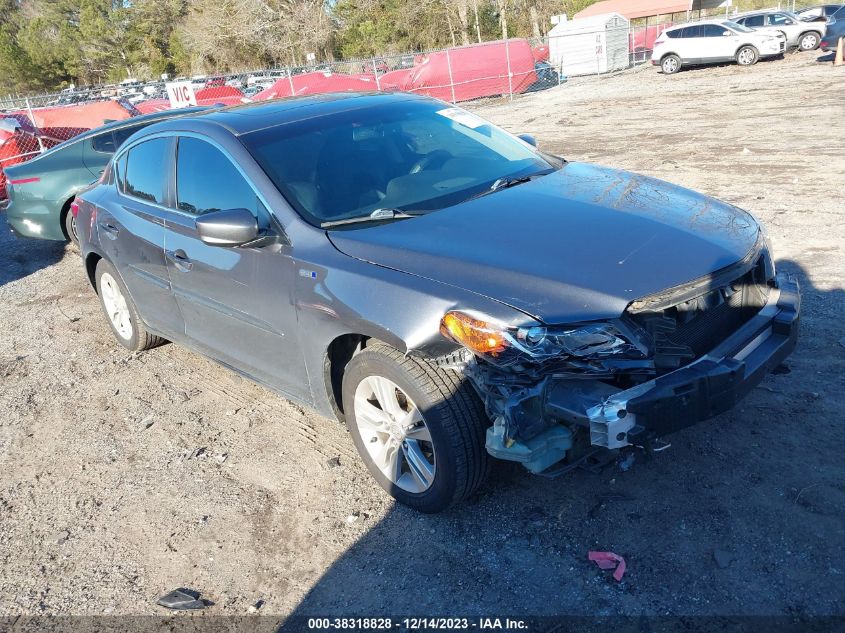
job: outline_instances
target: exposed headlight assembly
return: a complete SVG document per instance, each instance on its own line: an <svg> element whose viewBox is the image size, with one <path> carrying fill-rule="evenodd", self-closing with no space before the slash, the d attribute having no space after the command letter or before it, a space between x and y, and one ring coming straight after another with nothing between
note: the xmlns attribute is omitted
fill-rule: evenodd
<svg viewBox="0 0 845 633"><path fill-rule="evenodd" d="M638 359L645 358L644 351L628 338L613 323L599 322L568 326L536 326L515 328L502 326L458 311L450 311L442 318L440 330L444 336L462 345L474 353L497 365L509 365L522 360L542 361L554 358L567 359L598 360L612 357Z"/></svg>

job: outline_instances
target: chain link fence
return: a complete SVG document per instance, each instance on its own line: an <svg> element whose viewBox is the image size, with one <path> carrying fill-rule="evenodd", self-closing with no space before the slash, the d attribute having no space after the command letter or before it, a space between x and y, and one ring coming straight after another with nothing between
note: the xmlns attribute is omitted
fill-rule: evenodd
<svg viewBox="0 0 845 633"><path fill-rule="evenodd" d="M690 20L687 14L674 14L630 22L616 15L600 16L596 19L560 23L544 38L502 40L436 50L321 63L308 66L263 69L250 72L173 79L192 83L196 105L212 106L236 104L290 96L349 91L403 91L430 96L453 103L499 97L507 98L557 87L574 76L617 72L649 61L655 41L667 27ZM105 123L171 108L164 81L141 82L129 79L118 85L99 86L24 97L0 97L0 202L5 198L5 180L1 169L27 160L69 138ZM807 0L787 0L783 8L800 8ZM725 16L728 8L709 12L710 16ZM691 17L708 17L706 12Z"/></svg>

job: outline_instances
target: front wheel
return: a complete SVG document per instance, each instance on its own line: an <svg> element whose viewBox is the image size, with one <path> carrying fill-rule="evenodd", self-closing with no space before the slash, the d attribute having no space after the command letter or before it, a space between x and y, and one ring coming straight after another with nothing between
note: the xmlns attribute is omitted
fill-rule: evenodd
<svg viewBox="0 0 845 633"><path fill-rule="evenodd" d="M681 60L678 56L673 54L665 57L661 62L661 67L664 74L675 74L680 70L682 65Z"/></svg>
<svg viewBox="0 0 845 633"><path fill-rule="evenodd" d="M468 381L457 373L440 368L422 359L406 356L386 344L372 344L352 358L344 372L342 392L346 422L357 449L374 479L399 502L426 513L440 512L470 496L484 480L489 468L489 459L485 449L485 433L489 423L480 400Z"/></svg>
<svg viewBox="0 0 845 633"><path fill-rule="evenodd" d="M738 64L742 66L749 66L757 63L759 56L757 50L751 46L742 46L737 53L736 59Z"/></svg>
<svg viewBox="0 0 845 633"><path fill-rule="evenodd" d="M809 51L814 50L820 45L820 36L815 32L809 32L801 35L799 39L798 46L799 50L804 51Z"/></svg>

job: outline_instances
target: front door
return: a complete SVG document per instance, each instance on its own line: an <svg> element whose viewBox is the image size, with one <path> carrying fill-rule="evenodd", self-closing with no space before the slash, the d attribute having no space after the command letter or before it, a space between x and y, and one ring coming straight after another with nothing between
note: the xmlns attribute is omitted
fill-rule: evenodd
<svg viewBox="0 0 845 633"><path fill-rule="evenodd" d="M248 209L257 217L260 225L267 225L270 219L256 192L241 172L223 151L209 142L192 136L178 138L176 165L176 211L168 218L165 254L177 302L184 316L186 335L207 354L250 375L254 378L301 400L312 401L297 330L297 317L292 296L295 266L286 246L274 245L259 248L210 246L201 241L196 231L195 218L210 211L238 208Z"/></svg>

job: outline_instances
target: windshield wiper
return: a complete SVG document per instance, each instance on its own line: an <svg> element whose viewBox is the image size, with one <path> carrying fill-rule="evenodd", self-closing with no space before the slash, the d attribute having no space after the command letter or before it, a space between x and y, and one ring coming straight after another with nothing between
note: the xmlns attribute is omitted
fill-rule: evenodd
<svg viewBox="0 0 845 633"><path fill-rule="evenodd" d="M320 228L328 228L340 226L368 222L413 218L422 214L416 213L409 213L400 209L384 208L379 208L368 215L324 222L320 224Z"/></svg>
<svg viewBox="0 0 845 633"><path fill-rule="evenodd" d="M463 201L465 202L485 196L500 190L505 189L528 182L537 177L546 175L555 170L545 170L529 175L517 177L501 178L495 180L489 188L471 196Z"/></svg>

